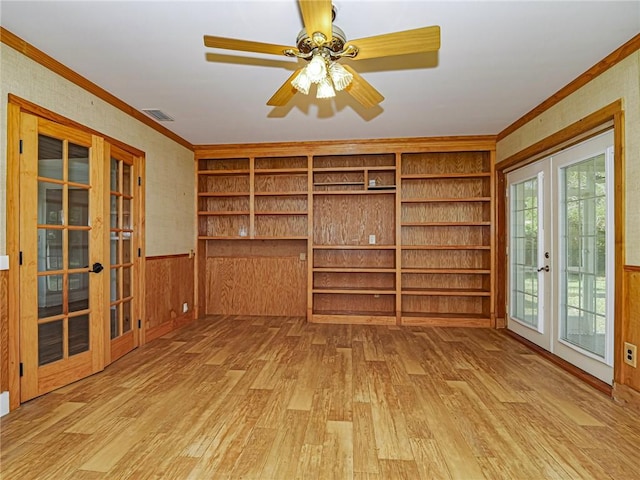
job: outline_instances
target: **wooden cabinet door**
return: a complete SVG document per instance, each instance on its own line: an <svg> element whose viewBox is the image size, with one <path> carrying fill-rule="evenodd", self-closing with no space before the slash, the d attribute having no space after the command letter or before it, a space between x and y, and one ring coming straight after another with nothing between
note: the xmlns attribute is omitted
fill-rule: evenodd
<svg viewBox="0 0 640 480"><path fill-rule="evenodd" d="M20 321L21 401L25 401L65 385L103 369L105 342L103 320L106 316L105 283L109 265L104 249L105 227L103 191L104 187L104 143L102 139L85 132L22 113L21 119L20 194Z"/></svg>

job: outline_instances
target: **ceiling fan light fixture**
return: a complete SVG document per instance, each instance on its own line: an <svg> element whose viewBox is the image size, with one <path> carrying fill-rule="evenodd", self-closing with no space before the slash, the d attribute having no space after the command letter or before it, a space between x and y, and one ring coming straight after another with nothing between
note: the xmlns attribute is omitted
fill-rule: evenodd
<svg viewBox="0 0 640 480"><path fill-rule="evenodd" d="M332 62L329 67L329 74L333 83L335 90L339 91L343 90L350 85L353 79L353 75L344 68L343 66L336 62Z"/></svg>
<svg viewBox="0 0 640 480"><path fill-rule="evenodd" d="M316 97L320 99L325 98L330 98L335 97L335 91L333 86L329 77L325 77L322 81L318 83Z"/></svg>

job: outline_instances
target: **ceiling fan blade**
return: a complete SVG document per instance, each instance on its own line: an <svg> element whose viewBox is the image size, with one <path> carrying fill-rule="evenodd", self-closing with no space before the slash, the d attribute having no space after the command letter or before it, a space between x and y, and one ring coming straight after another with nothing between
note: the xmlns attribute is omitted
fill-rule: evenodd
<svg viewBox="0 0 640 480"><path fill-rule="evenodd" d="M345 48L349 45L354 45L359 49L358 53L352 60L357 60L389 56L436 51L440 48L440 26L430 26L415 29L368 37L347 42Z"/></svg>
<svg viewBox="0 0 640 480"><path fill-rule="evenodd" d="M344 68L350 72L353 76L352 82L350 84L345 90L349 92L356 100L366 108L370 108L380 103L384 98L376 89L363 78L351 67L345 63Z"/></svg>
<svg viewBox="0 0 640 480"><path fill-rule="evenodd" d="M305 28L310 38L312 38L315 32L321 32L329 41L332 37L332 4L331 0L299 0L299 4L302 15Z"/></svg>
<svg viewBox="0 0 640 480"><path fill-rule="evenodd" d="M292 80L301 72L302 68L295 71L274 94L268 101L266 105L275 106L283 106L287 104L293 97L297 93L297 89L291 84Z"/></svg>
<svg viewBox="0 0 640 480"><path fill-rule="evenodd" d="M204 38L204 43L207 47L232 50L270 54L279 55L284 55L285 50L292 50L297 53L298 49L294 47L243 40L221 37L205 35Z"/></svg>

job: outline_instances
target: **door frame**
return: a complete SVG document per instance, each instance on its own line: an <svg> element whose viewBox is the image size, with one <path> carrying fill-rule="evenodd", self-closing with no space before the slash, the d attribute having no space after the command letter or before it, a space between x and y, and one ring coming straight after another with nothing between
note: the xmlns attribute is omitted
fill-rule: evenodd
<svg viewBox="0 0 640 480"><path fill-rule="evenodd" d="M7 254L9 258L8 282L7 355L7 363L9 402L10 411L16 409L21 404L20 369L20 270L19 266L20 244L20 181L19 176L20 166L20 126L22 113L30 114L56 123L83 131L101 138L108 143L134 155L138 164L138 175L141 180L138 195L138 233L135 248L139 255L135 258L138 275L135 285L137 289L138 315L135 322L139 325L139 346L145 343L145 323L136 320L145 318L145 286L144 282L145 266L145 152L90 128L68 118L32 103L13 94L9 94L7 108L7 143L6 242Z"/></svg>
<svg viewBox="0 0 640 480"><path fill-rule="evenodd" d="M620 99L520 151L497 164L495 177L496 187L496 261L495 265L496 293L496 309L499 327L505 327L507 318L506 305L508 284L506 246L507 220L506 173L537 161L613 128L614 148L613 183L614 187L613 200L615 208L614 257L614 323L613 327L614 343L614 383L621 383L623 349L622 345L623 331L623 278L625 259L625 217L624 190L625 186L624 171L624 114ZM548 358L592 385L610 394L612 388L578 368L573 369L569 363L550 353Z"/></svg>
<svg viewBox="0 0 640 480"><path fill-rule="evenodd" d="M613 345L614 301L606 301L606 314L605 352L602 357L582 346L562 338L564 307L566 300L564 289L564 271L567 266L566 250L563 246L565 218L563 179L563 170L601 155L605 155L606 175L606 275L607 281L606 298L613 300L614 281L608 281L614 278L614 222L613 153L613 131L610 127L605 132L529 164L509 171L506 176L509 195L507 203L507 245L509 249L507 325L509 330L566 361L611 385L613 380ZM513 185L538 177L538 219L537 232L539 242L535 266L538 271L538 322L538 328L524 323L512 315L516 301L513 297L514 281L512 277L514 260L513 232L510 220L513 216L514 193Z"/></svg>

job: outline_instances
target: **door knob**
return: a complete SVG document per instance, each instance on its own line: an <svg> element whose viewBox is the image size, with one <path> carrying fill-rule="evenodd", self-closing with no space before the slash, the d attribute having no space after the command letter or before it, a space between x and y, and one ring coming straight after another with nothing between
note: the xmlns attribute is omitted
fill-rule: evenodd
<svg viewBox="0 0 640 480"><path fill-rule="evenodd" d="M97 262L92 265L92 269L88 271L91 273L100 273L104 268L102 264L98 262Z"/></svg>
<svg viewBox="0 0 640 480"><path fill-rule="evenodd" d="M548 265L543 267L542 267L536 270L539 272L543 271L548 272L549 272L550 268Z"/></svg>

